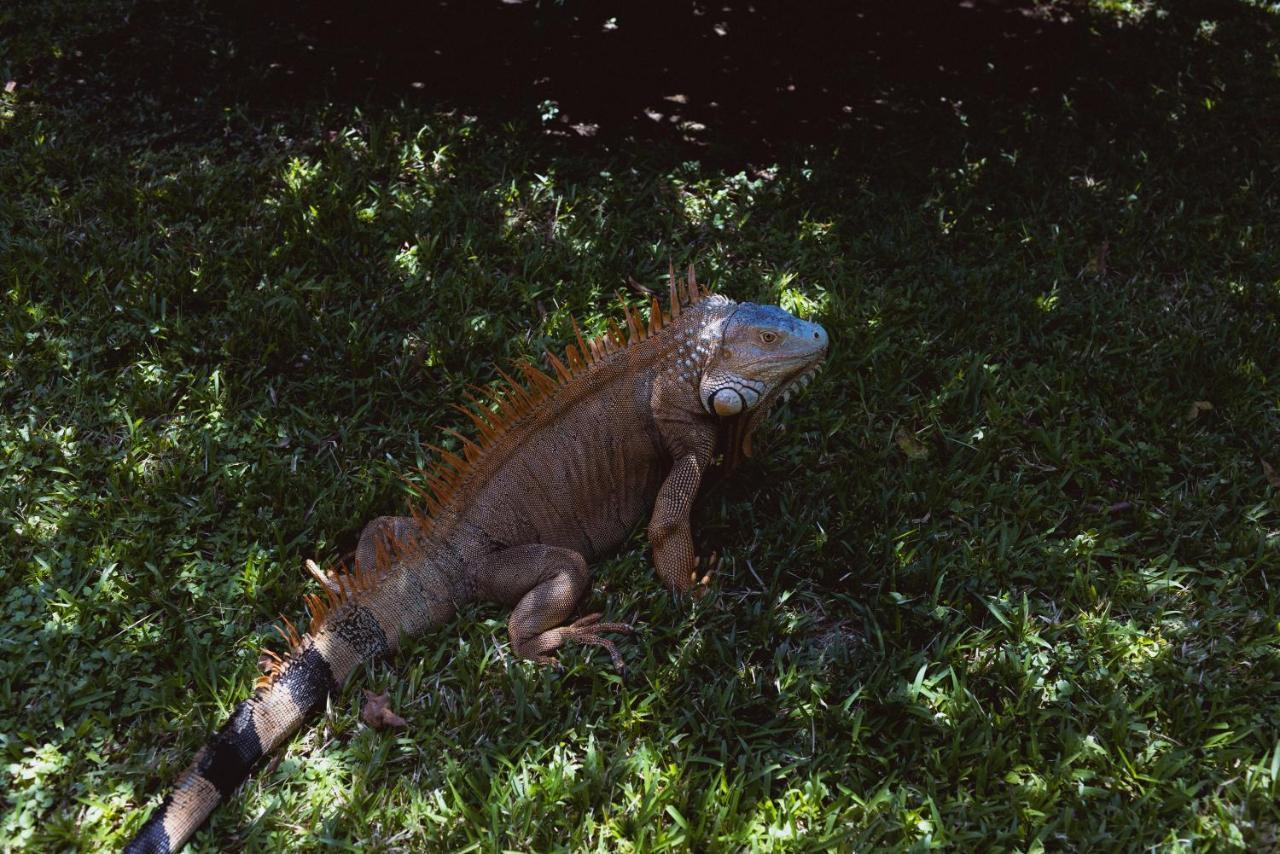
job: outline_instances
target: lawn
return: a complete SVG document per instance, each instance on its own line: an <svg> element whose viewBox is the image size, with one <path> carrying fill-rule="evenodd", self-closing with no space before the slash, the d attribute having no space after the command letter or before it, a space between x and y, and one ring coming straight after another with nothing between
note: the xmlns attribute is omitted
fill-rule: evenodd
<svg viewBox="0 0 1280 854"><path fill-rule="evenodd" d="M380 56L362 29L312 42L285 3L272 30L242 3L62 0L0 9L0 848L18 850L119 848L256 678L259 652L315 588L301 564L349 553L365 520L407 508L411 473L458 416L449 407L501 365L566 342L573 317L594 331L683 263L732 298L777 303L825 325L834 343L825 372L756 438L756 457L706 493L695 514L695 541L725 557L710 595L696 602L670 596L651 571L643 531L597 568L587 606L641 627L623 646L625 678L598 649L568 648L560 674L511 657L502 610L478 606L367 671L235 796L194 840L195 850L398 850L1273 849L1280 845L1280 551L1280 6L1258 2L1039 2L997 13L978 3L965 38L869 26L852 48L773 57L737 43L740 23L708 7L670 34L725 47L748 71L691 74L692 95L664 91L646 75L543 95L528 68L434 93L411 65L435 43L421 27ZM510 13L569 45L579 14L595 38L627 38L629 15L544 2ZM362 688L388 692L408 728L377 732L360 722ZM800 80L834 84L800 100L754 88L779 61Z"/></svg>

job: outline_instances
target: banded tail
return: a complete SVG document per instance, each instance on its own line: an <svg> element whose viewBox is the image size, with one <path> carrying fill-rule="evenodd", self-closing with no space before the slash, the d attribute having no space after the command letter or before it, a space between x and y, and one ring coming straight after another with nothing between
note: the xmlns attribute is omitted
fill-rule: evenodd
<svg viewBox="0 0 1280 854"><path fill-rule="evenodd" d="M237 705L228 722L200 751L193 762L180 776L172 792L166 797L125 850L131 854L159 854L178 850L204 822L217 806L246 780L257 762L296 731L312 713L322 708L329 693L337 688L332 667L320 651L317 638L301 654L291 657L273 683Z"/></svg>
<svg viewBox="0 0 1280 854"><path fill-rule="evenodd" d="M402 526L383 517L368 526L357 553L356 570L331 576L327 602L316 596L307 597L313 619L307 635L299 637L291 630L293 651L273 666L271 675L262 680L252 696L238 704L229 720L206 744L179 777L173 789L124 850L130 854L166 854L180 849L220 805L247 779L257 763L295 733L311 715L323 708L328 697L338 692L361 663L397 649L400 639L451 619L457 605L442 575L423 557L405 558L403 548L393 562L387 558L387 543L393 548L405 542L393 538ZM377 560L371 553L376 542Z"/></svg>

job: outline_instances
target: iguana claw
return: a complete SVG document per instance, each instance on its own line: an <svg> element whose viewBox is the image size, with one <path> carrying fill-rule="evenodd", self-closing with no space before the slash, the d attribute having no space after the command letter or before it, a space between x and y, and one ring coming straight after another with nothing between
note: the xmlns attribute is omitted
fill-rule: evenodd
<svg viewBox="0 0 1280 854"><path fill-rule="evenodd" d="M713 552L704 560L698 557L694 570L690 575L691 590L690 595L697 600L704 598L710 591L710 584L713 573L719 568L720 558L717 552ZM704 572L700 578L698 568L702 568Z"/></svg>

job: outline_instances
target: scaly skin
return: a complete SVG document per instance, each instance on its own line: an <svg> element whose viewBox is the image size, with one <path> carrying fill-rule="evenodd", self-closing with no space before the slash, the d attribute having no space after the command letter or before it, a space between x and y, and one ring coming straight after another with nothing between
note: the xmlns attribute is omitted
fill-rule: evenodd
<svg viewBox="0 0 1280 854"><path fill-rule="evenodd" d="M598 622L598 613L568 623L589 584L589 563L616 549L646 517L656 573L674 591L689 592L701 583L688 517L704 473L719 452L732 460L749 451L749 435L772 405L819 365L827 349L827 332L776 307L742 304L700 293L691 273L678 289L673 273L669 314L663 316L654 300L647 331L636 313L627 312L628 344L615 332L568 348L565 364L550 356L557 378L523 367L528 385L512 382L497 407L467 410L480 433L480 445L459 437L466 459L441 451L445 464L428 474L427 513L375 519L362 532L352 572L316 573L327 589L323 596L308 597L313 623L250 698L239 704L228 722L204 747L126 849L133 853L177 850L248 776L259 759L280 745L337 692L363 660L395 651L401 639L452 619L459 605L480 599L512 607L508 628L514 653L537 662L555 664L554 651L568 640L602 646L620 669L622 660L606 633L631 631L627 625Z"/></svg>

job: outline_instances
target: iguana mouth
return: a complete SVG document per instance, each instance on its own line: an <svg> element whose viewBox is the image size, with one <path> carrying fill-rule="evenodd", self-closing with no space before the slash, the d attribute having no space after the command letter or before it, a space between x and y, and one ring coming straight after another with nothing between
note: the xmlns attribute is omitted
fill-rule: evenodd
<svg viewBox="0 0 1280 854"><path fill-rule="evenodd" d="M776 407L787 403L793 395L806 388L825 364L825 349L815 360L751 410L730 419L722 436L724 440L724 460L727 468L736 467L743 459L753 455L752 436L759 424L770 416Z"/></svg>
<svg viewBox="0 0 1280 854"><path fill-rule="evenodd" d="M778 403L787 403L792 395L798 393L810 384L825 364L825 360L820 359L801 371L798 375L786 383L781 393Z"/></svg>

